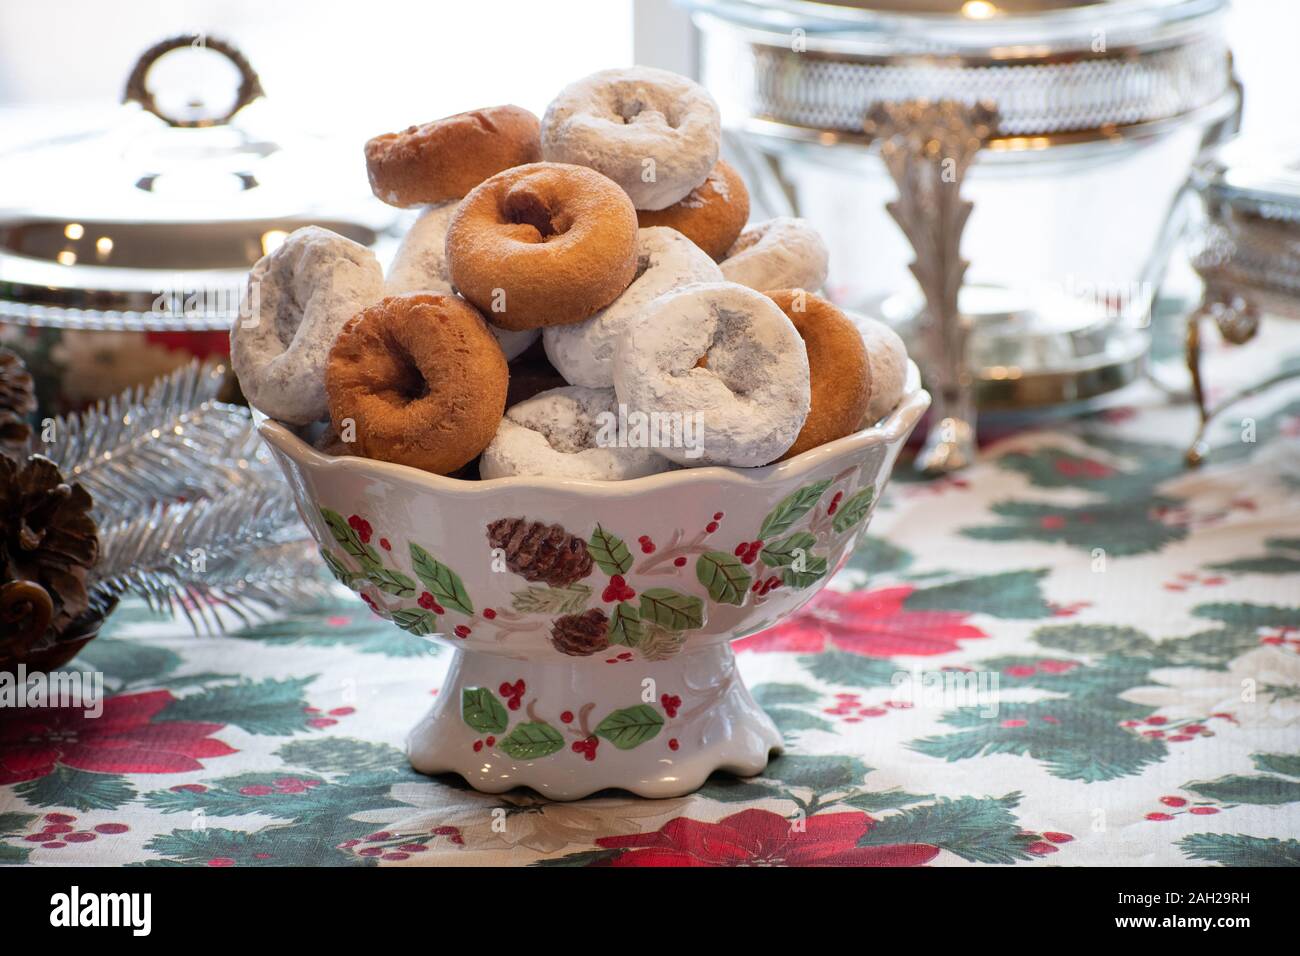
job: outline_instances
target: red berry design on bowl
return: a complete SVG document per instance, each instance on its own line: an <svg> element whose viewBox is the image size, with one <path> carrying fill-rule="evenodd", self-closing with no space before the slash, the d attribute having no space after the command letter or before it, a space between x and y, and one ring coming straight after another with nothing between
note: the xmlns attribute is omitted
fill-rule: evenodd
<svg viewBox="0 0 1300 956"><path fill-rule="evenodd" d="M369 544L373 533L373 529L369 522L358 515L354 514L347 519L348 525L356 532L363 544Z"/></svg>
<svg viewBox="0 0 1300 956"><path fill-rule="evenodd" d="M594 761L596 758L596 754L599 741L597 737L593 736L589 736L583 740L575 741L571 746L572 751L576 753L581 753L587 761Z"/></svg>
<svg viewBox="0 0 1300 956"><path fill-rule="evenodd" d="M682 699L678 696L665 693L661 695L660 701L668 717L672 718L676 717L678 708L681 707Z"/></svg>
<svg viewBox="0 0 1300 956"><path fill-rule="evenodd" d="M636 595L636 591L627 585L622 575L616 574L610 578L610 582L602 592L602 600L607 603L630 600Z"/></svg>

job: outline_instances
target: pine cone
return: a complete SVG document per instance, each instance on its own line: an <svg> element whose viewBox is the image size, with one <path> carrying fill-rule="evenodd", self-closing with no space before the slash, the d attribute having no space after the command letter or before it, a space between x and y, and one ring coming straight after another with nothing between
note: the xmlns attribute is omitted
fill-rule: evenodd
<svg viewBox="0 0 1300 956"><path fill-rule="evenodd" d="M543 582L552 587L563 587L582 579L591 572L593 563L584 541L568 533L559 525L545 525L540 522L528 522L526 518L501 518L488 525L487 534L490 546L504 550L508 569L532 582Z"/></svg>
<svg viewBox="0 0 1300 956"><path fill-rule="evenodd" d="M17 581L33 582L48 592L52 607L49 629L56 637L89 608L87 577L99 554L98 530L91 515L92 497L78 484L66 484L57 466L47 458L33 455L22 464L0 455L0 584Z"/></svg>
<svg viewBox="0 0 1300 956"><path fill-rule="evenodd" d="M0 348L0 453L13 454L25 446L31 433L27 419L36 409L33 380L20 356L10 350Z"/></svg>
<svg viewBox="0 0 1300 956"><path fill-rule="evenodd" d="M552 622L551 641L556 650L571 656L589 656L605 649L609 646L607 630L608 626L608 616L600 609L591 609L581 614L561 616Z"/></svg>

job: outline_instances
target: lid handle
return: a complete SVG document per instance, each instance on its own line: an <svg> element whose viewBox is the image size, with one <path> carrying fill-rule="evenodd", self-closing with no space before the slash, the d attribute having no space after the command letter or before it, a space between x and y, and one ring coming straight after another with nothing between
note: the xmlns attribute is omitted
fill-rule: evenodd
<svg viewBox="0 0 1300 956"><path fill-rule="evenodd" d="M243 108L264 94L259 78L246 58L234 45L215 37L197 33L180 35L160 41L142 53L128 78L123 96L123 102L135 102L173 127L193 128L225 125ZM239 71L241 80L234 103L223 116L194 119L171 116L164 112L158 105L146 82L152 66L168 52L186 48L212 50L225 56Z"/></svg>

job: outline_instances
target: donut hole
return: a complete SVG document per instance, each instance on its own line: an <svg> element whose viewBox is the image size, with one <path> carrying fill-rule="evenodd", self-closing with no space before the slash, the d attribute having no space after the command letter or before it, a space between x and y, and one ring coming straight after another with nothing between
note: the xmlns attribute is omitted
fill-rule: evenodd
<svg viewBox="0 0 1300 956"><path fill-rule="evenodd" d="M397 406L404 406L427 397L430 393L429 383L406 348L401 343L390 339L389 348L389 367L384 370L384 378L387 384L384 390L388 393L391 403Z"/></svg>
<svg viewBox="0 0 1300 956"><path fill-rule="evenodd" d="M679 118L675 110L671 106L663 108L658 104L651 103L635 92L615 98L612 110L614 117L624 125L630 125L637 122L650 123L660 120L673 130L679 126Z"/></svg>
<svg viewBox="0 0 1300 956"><path fill-rule="evenodd" d="M502 214L505 220L512 224L529 226L536 230L540 240L545 242L566 232L572 224L568 216L560 212L554 212L544 198L535 192L527 189L513 188L505 195L502 205Z"/></svg>
<svg viewBox="0 0 1300 956"><path fill-rule="evenodd" d="M745 314L720 307L716 311L717 321L713 338L704 354L700 357L695 366L713 375L733 394L743 397L762 383L766 376L763 370L765 365L762 350L754 340L751 319Z"/></svg>

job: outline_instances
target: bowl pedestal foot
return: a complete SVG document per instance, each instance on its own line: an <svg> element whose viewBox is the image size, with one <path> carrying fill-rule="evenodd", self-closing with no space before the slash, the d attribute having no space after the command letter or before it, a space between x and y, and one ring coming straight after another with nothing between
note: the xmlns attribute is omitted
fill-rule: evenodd
<svg viewBox="0 0 1300 956"><path fill-rule="evenodd" d="M456 772L478 790L494 793L525 785L552 799L577 799L602 789L617 788L647 797L675 797L696 790L715 769L750 776L764 770L771 753L782 750L782 736L743 685L729 644L715 643L651 663L615 645L584 658L548 653L544 662L458 649L435 705L411 732L407 746L413 768L424 773Z"/></svg>

